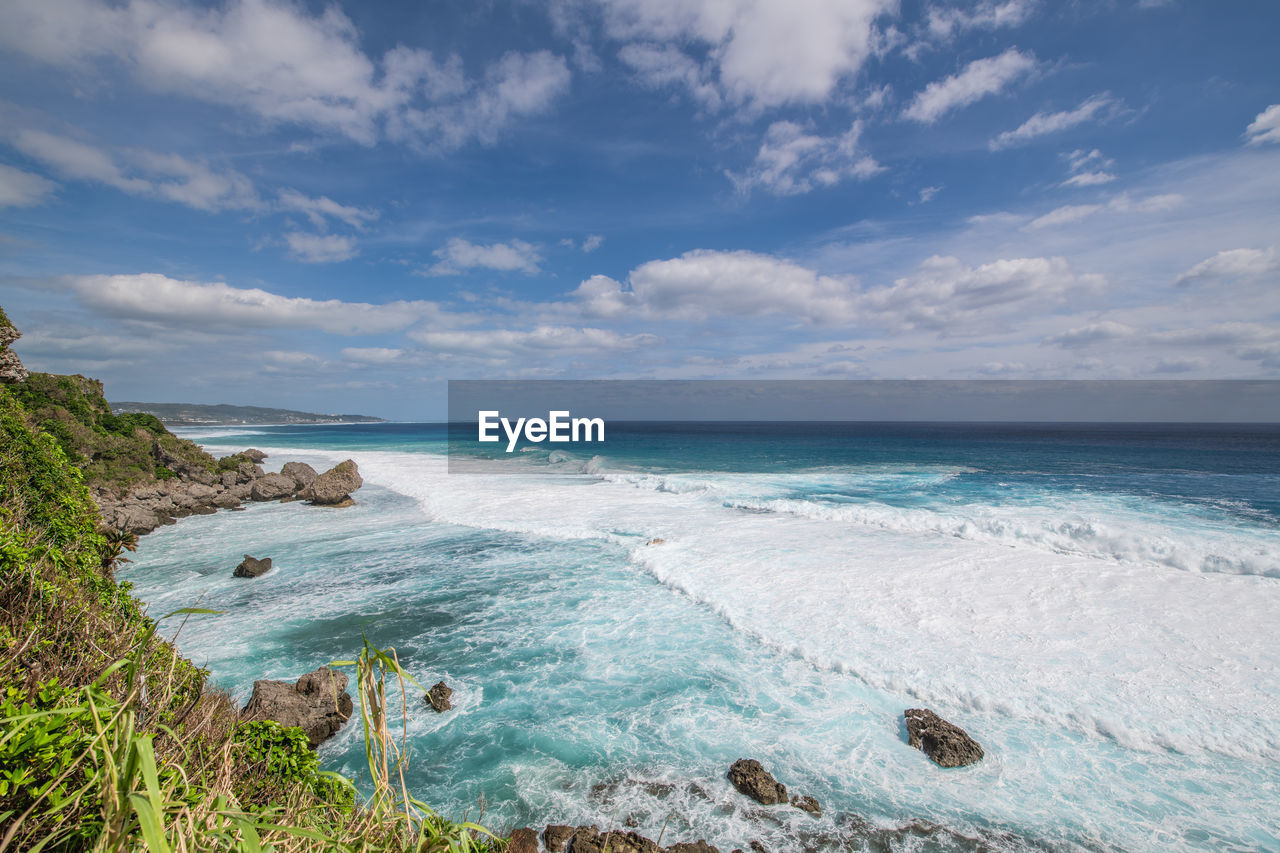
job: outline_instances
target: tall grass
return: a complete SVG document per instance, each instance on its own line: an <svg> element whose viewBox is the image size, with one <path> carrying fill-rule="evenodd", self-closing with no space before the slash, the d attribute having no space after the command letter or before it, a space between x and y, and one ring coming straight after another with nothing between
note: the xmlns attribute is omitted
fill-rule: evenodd
<svg viewBox="0 0 1280 853"><path fill-rule="evenodd" d="M506 844L477 824L449 822L410 794L403 778L408 755L402 730L399 743L389 724L388 704L397 698L407 707L407 684L417 684L398 664L394 650L384 651L366 643L357 658L332 664L353 668L372 789L357 799L351 781L305 766L304 779L283 777L261 804L246 802L244 779L256 772L270 776L273 767L254 767L238 748L236 725L219 727L214 714L206 721L181 720L182 735L170 724L155 721L148 708L168 697L145 694L173 688L146 678L155 653L154 624L127 655L113 663L90 685L73 691L47 687L35 703L14 704L12 695L0 723L0 779L0 802L17 804L0 813L0 851L153 851L159 853L302 851L414 851L434 853L500 853ZM45 759L52 744L57 768L25 779L14 758ZM122 699L113 698L104 686L120 678L127 687Z"/></svg>

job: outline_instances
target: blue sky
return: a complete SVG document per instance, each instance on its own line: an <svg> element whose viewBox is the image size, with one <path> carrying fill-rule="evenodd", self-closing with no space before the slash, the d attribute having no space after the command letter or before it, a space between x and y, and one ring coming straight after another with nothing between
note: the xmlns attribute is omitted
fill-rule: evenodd
<svg viewBox="0 0 1280 853"><path fill-rule="evenodd" d="M452 378L1248 378L1280 376L1280 65L1274 57L1280 7L1270 2L899 2L876 0L552 0L332 4L250 0L204 4L135 0L8 0L0 6L0 301L25 335L15 348L31 368L100 376L113 399L261 404L412 419L443 415L442 380Z"/></svg>

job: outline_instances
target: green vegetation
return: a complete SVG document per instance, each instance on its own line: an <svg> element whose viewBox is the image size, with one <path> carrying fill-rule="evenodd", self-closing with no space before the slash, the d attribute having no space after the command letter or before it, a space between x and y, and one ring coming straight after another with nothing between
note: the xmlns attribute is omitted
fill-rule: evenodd
<svg viewBox="0 0 1280 853"><path fill-rule="evenodd" d="M112 416L92 379L33 374L31 386L0 386L0 686L0 851L432 851L456 853L498 853L506 843L474 825L450 823L410 796L403 783L400 748L388 726L388 678L410 682L393 655L368 647L345 665L353 667L374 790L360 798L349 781L321 770L303 732L268 722L241 723L229 696L207 685L206 673L181 656L110 571L135 544L128 536L103 531L85 479L121 487L158 475L156 446L177 460L216 470L220 464L170 435L149 416ZM172 614L185 618L218 618L206 610Z"/></svg>
<svg viewBox="0 0 1280 853"><path fill-rule="evenodd" d="M383 419L359 414L320 414L284 409L249 406L238 406L225 404L211 405L184 403L162 403L119 402L112 405L116 413L133 412L146 412L157 416L168 425L242 424L249 425L286 424L382 423Z"/></svg>
<svg viewBox="0 0 1280 853"><path fill-rule="evenodd" d="M113 414L104 396L101 382L78 375L69 376L32 372L26 382L11 387L12 393L40 429L54 437L66 457L84 471L86 482L95 487L120 491L135 483L173 477L175 465L183 468L198 467L213 472L218 470L218 462L192 442L172 435L154 415L143 413Z"/></svg>

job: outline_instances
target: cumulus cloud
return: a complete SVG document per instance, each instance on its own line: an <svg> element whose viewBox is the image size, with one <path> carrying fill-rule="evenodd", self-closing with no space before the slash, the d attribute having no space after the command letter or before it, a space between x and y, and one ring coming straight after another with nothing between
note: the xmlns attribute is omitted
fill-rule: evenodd
<svg viewBox="0 0 1280 853"><path fill-rule="evenodd" d="M1266 143L1280 143L1280 104L1273 104L1256 116L1255 120L1247 127L1245 134L1247 145L1260 145Z"/></svg>
<svg viewBox="0 0 1280 853"><path fill-rule="evenodd" d="M1115 106L1116 102L1106 92L1089 98L1072 110L1051 113L1041 112L1036 113L1014 130L1003 132L989 141L989 148L994 151L1025 143L1033 139L1063 131L1092 120L1102 111Z"/></svg>
<svg viewBox="0 0 1280 853"><path fill-rule="evenodd" d="M674 259L649 261L629 273L628 286L605 276L593 276L582 283L573 295L587 316L614 318L634 312L649 316L699 320L714 315L792 315L812 323L851 321L856 312L857 281L850 277L824 276L791 261L748 251L694 250Z"/></svg>
<svg viewBox="0 0 1280 853"><path fill-rule="evenodd" d="M39 176L0 163L0 209L7 207L27 207L42 203L53 193L57 186L55 183Z"/></svg>
<svg viewBox="0 0 1280 853"><path fill-rule="evenodd" d="M770 126L752 165L743 175L727 173L741 192L759 185L776 195L792 195L806 193L817 187L832 186L846 179L866 179L884 170L873 158L859 150L858 143L862 128L860 121L854 123L850 130L839 136L827 137L806 133L800 125L790 121L778 121Z"/></svg>
<svg viewBox="0 0 1280 853"><path fill-rule="evenodd" d="M1112 341L1131 337L1136 334L1136 330L1128 325L1112 321L1103 321L1071 329L1045 339L1043 343L1071 349L1077 349L1087 347L1097 343Z"/></svg>
<svg viewBox="0 0 1280 853"><path fill-rule="evenodd" d="M709 65L705 66L695 61L677 46L668 44L634 43L625 45L619 51L619 59L633 70L635 77L641 84L654 89L679 88L687 89L696 101L711 109L718 108L722 100L721 93L713 78L713 72Z"/></svg>
<svg viewBox="0 0 1280 853"><path fill-rule="evenodd" d="M379 218L380 213L376 210L345 205L336 202L326 196L314 198L290 188L279 190L278 203L281 210L298 212L304 215L318 228L324 228L329 219L337 220L357 229L362 229Z"/></svg>
<svg viewBox="0 0 1280 853"><path fill-rule="evenodd" d="M301 232L292 232L285 235L285 239L291 253L295 258L308 263L331 263L343 261L353 258L358 254L355 239L349 236L309 234Z"/></svg>
<svg viewBox="0 0 1280 853"><path fill-rule="evenodd" d="M973 103L989 95L998 94L1014 81L1030 73L1037 66L1033 55L1011 48L1000 55L973 61L957 74L929 84L919 92L904 112L904 117L923 123L934 123L948 112Z"/></svg>
<svg viewBox="0 0 1280 853"><path fill-rule="evenodd" d="M1179 286L1186 286L1211 281L1258 278L1273 273L1280 272L1280 260L1275 247L1263 250L1247 248L1220 251L1212 257L1198 263L1177 277L1175 283Z"/></svg>
<svg viewBox="0 0 1280 853"><path fill-rule="evenodd" d="M33 129L24 129L12 135L11 144L24 154L43 163L65 178L101 183L130 194L167 200L205 211L261 209L262 203L250 178L232 169L215 170L207 164L191 161L174 154L161 154L141 149L104 150L76 140Z"/></svg>
<svg viewBox="0 0 1280 853"><path fill-rule="evenodd" d="M212 7L154 3L149 0L13 0L0 5L0 43L38 60L62 67L83 68L100 59L116 59L150 89L232 106L269 121L303 125L369 145L377 141L385 126L398 138L424 146L455 147L470 139L491 141L511 118L543 110L569 83L563 59L546 54L507 54L478 80L467 79L456 56L440 60L428 51L397 46L378 60L363 53L355 25L334 5L317 14L302 5L281 0L228 0Z"/></svg>
<svg viewBox="0 0 1280 853"><path fill-rule="evenodd" d="M389 364L402 358L404 351L398 348L374 347L350 347L341 349L341 355L349 361L365 364Z"/></svg>
<svg viewBox="0 0 1280 853"><path fill-rule="evenodd" d="M682 84L704 103L713 101L706 87L714 86L723 101L757 107L821 103L827 99L840 81L858 71L877 46L876 18L896 8L895 0L691 0L684 2L637 0L594 0L602 12L606 31L615 40L642 46L646 52L628 51L623 59L652 84L662 72L656 60L661 54L676 60L668 82ZM693 46L706 53L708 66L704 68L688 57L682 46ZM672 53L656 53L668 47L680 49L687 61L681 63Z"/></svg>
<svg viewBox="0 0 1280 853"><path fill-rule="evenodd" d="M59 280L83 305L117 318L158 322L186 328L310 328L343 335L384 333L404 329L423 317L439 315L434 303L417 301L376 304L282 296L257 288L237 288L221 282L206 283L175 279L159 274L75 276Z"/></svg>
<svg viewBox="0 0 1280 853"><path fill-rule="evenodd" d="M440 261L425 271L427 275L456 275L468 269L481 268L502 271L519 271L528 274L537 274L542 259L533 245L518 239L509 242L486 245L475 244L457 237L450 239L444 246L433 253Z"/></svg>
<svg viewBox="0 0 1280 853"><path fill-rule="evenodd" d="M584 239L581 245L581 250L585 253L589 253L593 252L601 246L604 241L604 236L597 234L591 234Z"/></svg>
<svg viewBox="0 0 1280 853"><path fill-rule="evenodd" d="M1075 274L1065 259L1059 257L1003 259L971 268L955 257L934 256L926 260L915 275L899 278L891 285L868 290L857 301L858 310L865 315L874 315L894 326L906 329L927 328L954 334L964 334L997 320L1007 324L1009 317L1097 292L1105 282L1098 274Z"/></svg>

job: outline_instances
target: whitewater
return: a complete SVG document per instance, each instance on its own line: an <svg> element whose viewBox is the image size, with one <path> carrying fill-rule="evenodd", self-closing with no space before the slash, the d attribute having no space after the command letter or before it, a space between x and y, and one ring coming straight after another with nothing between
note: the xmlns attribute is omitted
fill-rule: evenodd
<svg viewBox="0 0 1280 853"><path fill-rule="evenodd" d="M217 454L255 446L271 454L266 467L297 459L321 468L354 457L367 483L349 510L270 503L183 521L145 537L135 563L119 574L157 614L194 604L225 612L185 623L178 645L242 701L257 678L287 678L355 652L363 636L396 652L424 685L443 679L453 686L456 711L438 716L412 695L407 719L414 793L451 815L478 817L498 829L548 822L626 825L667 841L705 838L725 851L759 839L769 850L860 849L868 827L894 828L925 820L953 831L930 842L893 835L898 849L1280 850L1280 523L1276 436L1183 435L1153 453L1140 437L1000 438L918 436L845 452L842 437L820 432L795 453L780 433L710 443L706 434L625 437L616 451L522 453L509 460L474 458L450 471L444 440L427 428L207 429L192 436ZM921 705L959 724L985 746L986 760L969 768L943 771L906 745L901 713ZM732 791L723 772L736 757L756 757L793 790L823 801L821 819L790 808L763 809ZM354 725L320 750L326 765L359 776L363 754ZM275 570L249 583L230 576L242 553L273 557Z"/></svg>

